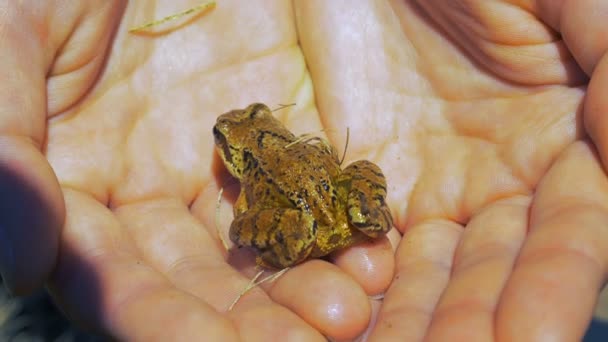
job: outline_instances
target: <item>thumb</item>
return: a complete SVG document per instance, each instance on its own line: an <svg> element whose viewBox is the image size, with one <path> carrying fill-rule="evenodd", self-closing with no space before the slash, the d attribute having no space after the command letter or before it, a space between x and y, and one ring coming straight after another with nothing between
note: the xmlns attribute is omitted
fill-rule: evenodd
<svg viewBox="0 0 608 342"><path fill-rule="evenodd" d="M28 137L3 134L0 138L0 272L6 285L12 293L21 294L29 292L42 285L55 264L58 247L58 239L64 218L64 205L61 191L52 170L41 153ZM0 127L2 127L7 115L3 113L0 116ZM0 111L4 112L6 106L4 101L0 100ZM13 112L17 116L23 113Z"/></svg>
<svg viewBox="0 0 608 342"><path fill-rule="evenodd" d="M10 291L17 294L27 293L42 285L54 266L56 261L60 231L65 217L63 197L54 173L40 150L45 137L46 125L46 91L44 51L25 21L19 19L15 12L11 13L9 4L7 14L0 19L0 48L2 52L0 56L0 274Z"/></svg>

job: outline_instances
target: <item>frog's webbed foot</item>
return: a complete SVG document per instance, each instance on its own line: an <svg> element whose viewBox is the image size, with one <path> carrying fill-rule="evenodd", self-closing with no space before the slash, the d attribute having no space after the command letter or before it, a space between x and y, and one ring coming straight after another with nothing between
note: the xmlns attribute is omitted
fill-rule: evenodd
<svg viewBox="0 0 608 342"><path fill-rule="evenodd" d="M340 178L339 184L346 184L348 191L346 208L349 222L360 231L373 238L377 237L387 232L391 229L393 222L390 210L385 202L386 194L386 180L380 168L373 163L366 160L361 160L351 164L344 169Z"/></svg>
<svg viewBox="0 0 608 342"><path fill-rule="evenodd" d="M296 264L306 259L309 255L314 245L316 238L317 223L311 215L299 209L287 208L272 208L268 209L250 209L235 218L230 226L230 239L240 246L251 246L259 252L258 262L261 266L282 269Z"/></svg>

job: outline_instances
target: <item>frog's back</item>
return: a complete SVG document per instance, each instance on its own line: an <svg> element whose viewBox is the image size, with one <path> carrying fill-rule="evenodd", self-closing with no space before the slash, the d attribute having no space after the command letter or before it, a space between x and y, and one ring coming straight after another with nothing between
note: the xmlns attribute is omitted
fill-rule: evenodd
<svg viewBox="0 0 608 342"><path fill-rule="evenodd" d="M279 149L267 154L267 158L260 158L259 162L260 172L266 175L266 184L273 190L258 192L255 199L261 201L263 205L273 205L276 197L283 197L291 206L311 211L316 216L329 216L338 201L336 190L333 186L333 179L339 175L340 168L333 153L320 144L311 144L303 142L299 142L287 147L283 146Z"/></svg>
<svg viewBox="0 0 608 342"><path fill-rule="evenodd" d="M332 153L319 144L300 143L287 149L276 168L272 172L277 181L277 185L294 207L309 211L318 219L325 221L333 221L333 213L338 202L336 190L333 185L333 180L340 174L340 166Z"/></svg>

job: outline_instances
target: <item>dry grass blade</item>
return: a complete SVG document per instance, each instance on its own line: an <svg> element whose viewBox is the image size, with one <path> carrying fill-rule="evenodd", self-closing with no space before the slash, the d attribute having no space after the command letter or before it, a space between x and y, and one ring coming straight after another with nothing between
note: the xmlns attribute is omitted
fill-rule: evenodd
<svg viewBox="0 0 608 342"><path fill-rule="evenodd" d="M157 26L166 22L174 20L191 14L204 12L204 11L213 9L216 5L216 1L209 1L188 9L179 13L167 16L163 18L134 27L128 30L129 32L134 33L140 32L152 27Z"/></svg>
<svg viewBox="0 0 608 342"><path fill-rule="evenodd" d="M341 166L345 158L349 142L350 131L348 126L347 128L346 133L346 140L345 145L341 159L339 161L339 165Z"/></svg>
<svg viewBox="0 0 608 342"><path fill-rule="evenodd" d="M291 103L289 104L278 104L279 107L276 108L270 111L274 112L288 107L294 106L297 104L295 103Z"/></svg>
<svg viewBox="0 0 608 342"><path fill-rule="evenodd" d="M255 281L264 273L264 270L259 271L252 279L242 292L237 296L228 309L228 311L231 311L241 298L248 292L258 286L266 282L273 282L285 273L291 268L287 267L273 274L268 276L259 281Z"/></svg>

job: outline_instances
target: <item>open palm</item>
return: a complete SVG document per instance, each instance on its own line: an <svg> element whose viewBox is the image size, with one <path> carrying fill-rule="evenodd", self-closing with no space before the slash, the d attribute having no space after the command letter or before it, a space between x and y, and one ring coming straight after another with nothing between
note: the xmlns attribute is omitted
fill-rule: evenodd
<svg viewBox="0 0 608 342"><path fill-rule="evenodd" d="M54 228L49 222L61 227L65 200L65 216L57 262L49 283L52 292L70 315L122 339L146 339L151 336L206 337L210 340L244 337L255 339L322 338L322 334L340 339L356 337L367 326L371 310L367 296L383 292L390 285L370 338L477 337L535 337L549 332L564 338L579 337L584 330L605 274L606 256L602 254L608 184L592 146L581 139L586 78L555 32L529 14L540 8L482 7L479 1L462 1L463 7L451 8L430 2L388 1L328 2L320 1L220 2L215 10L175 31L159 35L132 35L127 28L182 9L173 4L100 2L38 18L33 14L24 23L53 22L57 34L32 46L27 58L9 60L32 75L13 87L29 89L30 108L13 101L9 111L30 119L31 124L23 124L4 113L0 125L15 159L4 158L9 175L37 188L41 215L30 224L33 234L15 238L17 259L34 265L13 276L16 290L31 286L55 264ZM388 235L398 250L395 259L388 239L334 256L337 267L325 261L312 261L297 267L272 284L250 292L230 313L225 310L251 276L250 254L224 252L217 237L214 218L218 188L234 185L214 155L211 128L218 114L253 102L297 104L275 114L296 133L325 132L335 146L341 146L350 128L347 160L369 159L381 165L387 177L389 201L401 239L394 233ZM589 75L598 60L589 59L580 62ZM42 159L47 158L61 186L60 191ZM220 225L226 230L231 217L226 207ZM47 94L39 84L45 74ZM491 17L502 10L509 16Z"/></svg>

